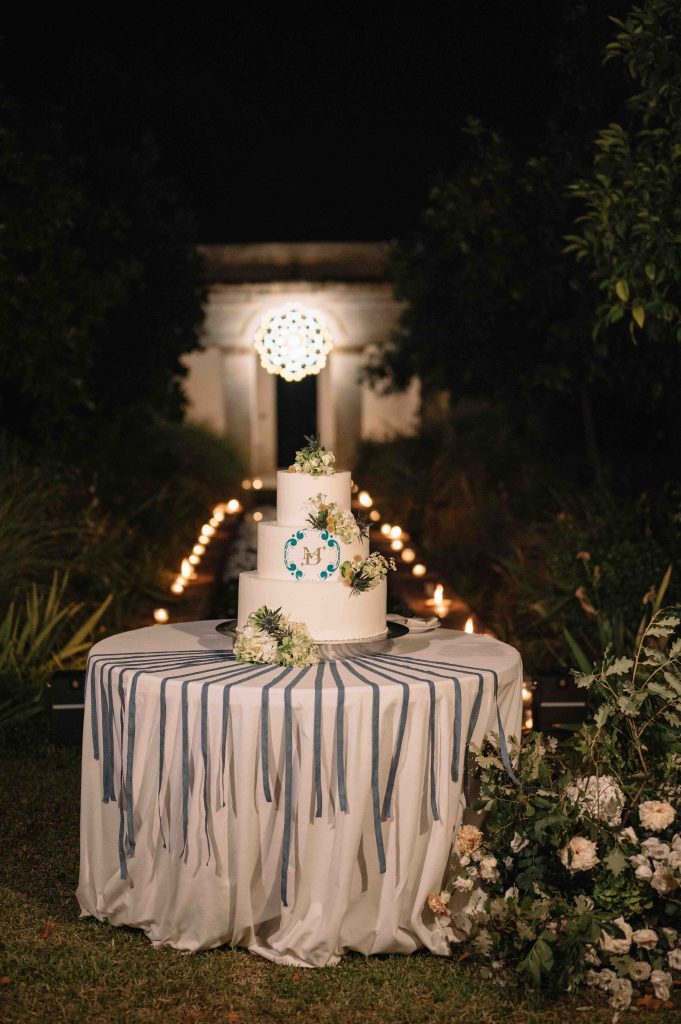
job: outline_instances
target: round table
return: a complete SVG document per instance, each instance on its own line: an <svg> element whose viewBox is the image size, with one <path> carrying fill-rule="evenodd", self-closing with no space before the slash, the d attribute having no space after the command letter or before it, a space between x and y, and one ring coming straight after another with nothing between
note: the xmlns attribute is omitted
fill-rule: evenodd
<svg viewBox="0 0 681 1024"><path fill-rule="evenodd" d="M241 946L279 963L312 966L335 964L348 949L365 953L409 953L421 947L446 956L450 950L426 905L427 894L439 891L465 804L467 748L490 732L498 733L508 772L507 738L520 736L522 665L516 650L489 637L446 630L400 637L386 654L340 659L304 669L243 665L234 659L229 638L217 633L215 621L149 627L108 638L93 647L88 662L82 770L80 879L77 894L83 915L143 929L153 943L193 951L229 944Z"/></svg>

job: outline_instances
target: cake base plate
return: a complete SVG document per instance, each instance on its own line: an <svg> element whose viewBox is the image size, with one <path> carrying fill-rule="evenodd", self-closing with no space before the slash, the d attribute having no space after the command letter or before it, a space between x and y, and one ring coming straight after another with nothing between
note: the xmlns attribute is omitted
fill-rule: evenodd
<svg viewBox="0 0 681 1024"><path fill-rule="evenodd" d="M362 656L362 654L385 653L392 647L392 643L395 639L407 635L410 631L408 627L397 622L387 621L385 631L373 636L351 640L322 641L316 642L317 652L321 661L332 661L348 657ZM223 635L235 637L237 619L230 619L220 623L215 627L217 632Z"/></svg>

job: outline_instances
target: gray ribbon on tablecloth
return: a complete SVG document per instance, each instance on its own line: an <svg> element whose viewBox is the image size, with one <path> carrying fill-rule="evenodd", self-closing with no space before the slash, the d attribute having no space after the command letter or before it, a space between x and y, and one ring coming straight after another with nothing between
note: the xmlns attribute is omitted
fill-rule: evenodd
<svg viewBox="0 0 681 1024"><path fill-rule="evenodd" d="M182 755L182 857L187 854L190 788L189 765L188 684L201 683L200 708L201 753L203 769L202 802L209 863L211 855L209 820L208 690L212 684L223 684L220 754L222 807L225 803L226 750L231 687L277 670L276 676L263 685L261 700L261 764L264 797L272 802L269 773L269 694L272 687L289 678L292 668L239 664L231 651L184 651L170 652L125 652L90 656L86 678L90 696L93 755L100 761L100 733L96 691L100 685L102 788L104 803L116 800L114 781L115 747L113 677L117 673L120 729L119 828L119 856L121 879L128 876L127 861L135 852L133 781L136 721L137 680L146 673L162 674L160 689L159 758L157 800L161 838L166 847L161 800L164 766L168 683L180 683ZM345 659L341 662L352 675L372 689L371 741L371 790L375 840L380 874L387 869L380 821L389 818L408 716L410 684L418 683L429 687L429 787L431 812L435 821L440 820L435 777L436 711L434 678L450 679L454 687L454 718L451 778L456 782L459 778L462 747L461 673L477 677L478 685L463 746L465 795L468 800L468 751L479 717L486 675L492 676L502 762L512 781L517 781L511 765L498 703L499 675L491 669L390 654ZM288 879L292 824L293 738L292 691L311 669L304 668L284 685L284 817L281 862L281 898L284 906L288 906ZM398 728L382 805L379 790L379 746L380 686L368 674L402 685L402 698ZM336 767L340 811L349 811L345 775L344 720L345 687L335 661L327 664L337 690L336 717ZM322 699L326 662L316 666L314 684L313 774L316 818L322 815L321 739ZM132 671L127 708L123 674Z"/></svg>

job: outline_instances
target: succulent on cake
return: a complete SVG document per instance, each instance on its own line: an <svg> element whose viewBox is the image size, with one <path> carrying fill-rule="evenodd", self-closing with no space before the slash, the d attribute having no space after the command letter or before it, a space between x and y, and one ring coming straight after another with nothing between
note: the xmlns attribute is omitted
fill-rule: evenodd
<svg viewBox="0 0 681 1024"><path fill-rule="evenodd" d="M294 463L289 466L289 472L303 473L314 476L333 475L335 471L335 456L322 445L319 435L305 436L306 445L296 452Z"/></svg>
<svg viewBox="0 0 681 1024"><path fill-rule="evenodd" d="M291 621L282 613L281 609L271 610L264 605L249 615L245 627L236 630L236 638L233 649L237 661L256 664L278 664L289 667L304 667L318 663L316 647L304 623Z"/></svg>
<svg viewBox="0 0 681 1024"><path fill-rule="evenodd" d="M328 501L323 493L318 493L309 503L311 510L306 520L314 529L335 534L345 543L352 543L368 536L368 520L363 516L356 516L349 510L340 508L335 502Z"/></svg>
<svg viewBox="0 0 681 1024"><path fill-rule="evenodd" d="M360 555L356 555L353 560L342 563L340 569L344 585L348 586L353 594L359 594L371 590L381 582L387 575L388 571L394 571L396 567L394 558L386 558L378 552L374 552L363 560Z"/></svg>

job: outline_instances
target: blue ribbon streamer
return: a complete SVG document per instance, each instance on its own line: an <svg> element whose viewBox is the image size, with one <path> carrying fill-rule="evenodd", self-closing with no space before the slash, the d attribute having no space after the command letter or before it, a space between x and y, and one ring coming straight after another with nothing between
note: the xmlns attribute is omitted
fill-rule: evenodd
<svg viewBox="0 0 681 1024"><path fill-rule="evenodd" d="M263 788L265 799L268 803L272 803L269 774L269 690L293 671L287 667L274 679L264 685L261 694L261 764Z"/></svg>
<svg viewBox="0 0 681 1024"><path fill-rule="evenodd" d="M320 818L322 814L321 752L321 731L322 709L322 691L324 667L324 662L319 662L316 672L315 685L314 716L313 754L314 770L314 782L316 798L316 810L315 817Z"/></svg>
<svg viewBox="0 0 681 1024"><path fill-rule="evenodd" d="M399 723L395 746L391 761L381 814L382 821L390 818L394 787L401 754L406 727L409 702L409 688L408 684L398 680L368 664L365 659L358 659L359 663L365 668L393 683L399 683L403 689Z"/></svg>
<svg viewBox="0 0 681 1024"><path fill-rule="evenodd" d="M345 688L335 662L330 662L330 670L337 688L336 723L336 761L339 804L342 812L348 812L348 805L345 774L344 743L344 712Z"/></svg>
<svg viewBox="0 0 681 1024"><path fill-rule="evenodd" d="M378 685L362 676L352 665L348 660L345 664L349 671L362 682L371 687L372 691L372 720L371 783L374 829L380 874L385 873L386 869L385 853L382 835L379 796L379 780L378 776L379 754L379 728L380 694Z"/></svg>
<svg viewBox="0 0 681 1024"><path fill-rule="evenodd" d="M285 757L285 769L284 792L285 796L284 817L284 826L281 865L281 897L283 906L288 906L287 893L292 821L292 776L293 772L292 755L292 722L291 691L309 670L305 667L293 680L286 685L284 692Z"/></svg>

